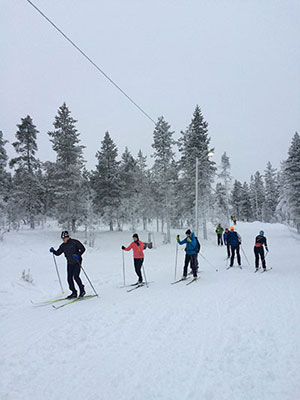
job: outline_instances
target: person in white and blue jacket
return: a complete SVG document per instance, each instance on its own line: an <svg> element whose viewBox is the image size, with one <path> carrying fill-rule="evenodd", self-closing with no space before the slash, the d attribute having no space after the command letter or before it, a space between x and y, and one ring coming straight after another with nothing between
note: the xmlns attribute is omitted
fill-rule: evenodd
<svg viewBox="0 0 300 400"><path fill-rule="evenodd" d="M197 257L198 247L194 232L193 232L189 229L184 233L186 234L186 238L181 241L179 235L177 235L176 239L179 245L187 244L186 245L185 252L186 250L185 260L182 279L186 279L187 275L187 272L189 263L191 263L191 268L193 273L193 277L197 279Z"/></svg>

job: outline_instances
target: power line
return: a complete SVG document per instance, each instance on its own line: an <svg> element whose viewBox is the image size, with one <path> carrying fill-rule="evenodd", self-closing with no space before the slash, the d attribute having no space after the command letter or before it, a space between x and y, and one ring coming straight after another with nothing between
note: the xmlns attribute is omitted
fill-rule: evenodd
<svg viewBox="0 0 300 400"><path fill-rule="evenodd" d="M156 125L156 123L153 118L128 95L125 91L121 89L121 87L116 84L101 68L78 46L52 21L31 1L30 0L26 0L35 10L55 28L64 38L90 62L97 70L129 100L133 105L147 117L150 121Z"/></svg>

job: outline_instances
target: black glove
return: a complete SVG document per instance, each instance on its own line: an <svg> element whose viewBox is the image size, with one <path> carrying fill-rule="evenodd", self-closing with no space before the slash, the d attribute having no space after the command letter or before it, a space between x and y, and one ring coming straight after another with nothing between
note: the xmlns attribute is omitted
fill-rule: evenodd
<svg viewBox="0 0 300 400"><path fill-rule="evenodd" d="M125 246L123 244L121 248L123 250L125 250Z"/></svg>

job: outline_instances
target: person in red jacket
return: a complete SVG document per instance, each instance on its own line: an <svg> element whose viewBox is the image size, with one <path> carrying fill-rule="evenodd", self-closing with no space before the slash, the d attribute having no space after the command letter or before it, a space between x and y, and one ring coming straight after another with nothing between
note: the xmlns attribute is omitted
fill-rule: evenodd
<svg viewBox="0 0 300 400"><path fill-rule="evenodd" d="M144 259L144 254L143 252L144 248L144 244L139 239L138 234L134 233L136 234L133 234L133 241L128 247L122 246L122 250L128 251L133 250L134 263L135 271L138 277L138 281L137 284L142 284L143 280L141 270Z"/></svg>

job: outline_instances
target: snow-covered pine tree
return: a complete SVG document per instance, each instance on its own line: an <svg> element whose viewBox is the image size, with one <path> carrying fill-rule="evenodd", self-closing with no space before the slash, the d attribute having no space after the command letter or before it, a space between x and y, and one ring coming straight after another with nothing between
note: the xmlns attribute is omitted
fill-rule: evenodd
<svg viewBox="0 0 300 400"><path fill-rule="evenodd" d="M137 166L136 164L137 171L136 175L137 195L137 202L136 202L138 214L143 222L143 229L147 231L147 222L153 217L154 211L152 195L153 196L152 190L153 186L151 174L147 167L147 157L143 155L142 151L139 150L137 158Z"/></svg>
<svg viewBox="0 0 300 400"><path fill-rule="evenodd" d="M160 216L163 228L163 222L166 221L167 233L166 242L170 244L171 238L170 231L171 227L170 210L170 204L172 197L172 187L173 189L172 180L174 155L173 148L175 142L173 138L174 132L170 130L170 125L165 120L163 116L159 117L153 133L153 142L152 146L154 149L153 159L154 157L154 164L152 168L152 175L157 188L156 193L155 203L157 216Z"/></svg>
<svg viewBox="0 0 300 400"><path fill-rule="evenodd" d="M287 192L286 194L288 206L288 211L293 222L296 227L298 232L300 233L300 138L298 133L296 132L292 140L291 145L288 152L288 157L284 165L284 175L286 179L287 188Z"/></svg>
<svg viewBox="0 0 300 400"><path fill-rule="evenodd" d="M119 219L121 219L122 223L126 222L130 222L132 231L136 230L135 228L137 216L137 207L136 203L138 195L137 178L137 165L136 161L126 146L124 153L123 153L121 157L120 169L121 195L121 202L119 214Z"/></svg>
<svg viewBox="0 0 300 400"><path fill-rule="evenodd" d="M250 192L251 204L253 212L254 219L257 221L263 221L263 206L265 199L265 190L264 185L263 178L259 171L258 171L253 175L255 176L251 176L250 183Z"/></svg>
<svg viewBox="0 0 300 400"><path fill-rule="evenodd" d="M224 213L227 219L227 224L228 224L230 220L229 209L230 186L231 181L230 168L231 168L229 158L226 153L227 152L224 152L221 158L221 162L220 171L218 175L219 178L222 179L225 188L224 199L225 204L223 206L223 215Z"/></svg>
<svg viewBox="0 0 300 400"><path fill-rule="evenodd" d="M279 202L279 194L277 178L277 171L272 166L270 162L268 162L266 168L264 177L265 183L265 200L263 206L263 216L265 222L275 222L275 214L276 208Z"/></svg>
<svg viewBox="0 0 300 400"><path fill-rule="evenodd" d="M108 223L111 231L113 230L114 221L118 220L118 214L121 201L121 186L119 164L121 163L117 161L118 152L117 147L111 138L107 131L101 144L101 149L96 154L97 161L96 170L92 172L92 187L95 192L94 204L96 213L102 217L104 221Z"/></svg>
<svg viewBox="0 0 300 400"><path fill-rule="evenodd" d="M5 146L8 141L4 139L2 131L0 131L0 231L4 229L6 224L7 212L7 205L9 190L9 186L10 176L6 169L8 158ZM0 238L2 236L0 233Z"/></svg>
<svg viewBox="0 0 300 400"><path fill-rule="evenodd" d="M242 185L240 181L236 180L235 179L233 186L231 197L232 215L236 216L239 221L241 217L240 213L241 205L241 203L243 194L242 189Z"/></svg>
<svg viewBox="0 0 300 400"><path fill-rule="evenodd" d="M251 199L249 186L245 181L241 189L241 195L239 205L239 211L241 221L245 221L249 222L253 220L253 214L251 204Z"/></svg>
<svg viewBox="0 0 300 400"><path fill-rule="evenodd" d="M278 187L279 193L279 200L278 204L276 208L276 219L280 222L285 222L289 224L290 222L291 217L288 204L288 196L289 188L288 181L285 170L286 161L284 161L281 165L281 169L277 176Z"/></svg>
<svg viewBox="0 0 300 400"><path fill-rule="evenodd" d="M61 225L69 230L76 231L77 224L82 215L84 209L83 184L82 170L84 165L83 154L83 150L84 146L80 145L79 134L75 125L77 121L71 116L71 113L65 102L59 109L53 124L55 129L52 131L48 132L53 149L57 153L53 180L55 195L55 208L58 221Z"/></svg>
<svg viewBox="0 0 300 400"><path fill-rule="evenodd" d="M228 207L227 194L225 185L219 182L216 186L215 192L213 197L214 199L213 206L214 204L215 215L215 219L217 223L221 223L222 226L228 226L229 221L228 212Z"/></svg>
<svg viewBox="0 0 300 400"><path fill-rule="evenodd" d="M37 149L37 135L38 131L29 115L26 117L21 119L21 124L17 125L18 129L16 135L17 141L13 143L13 145L18 156L10 160L10 167L15 169L15 173L13 179L13 185L9 200L11 209L15 215L10 214L14 222L21 219L30 224L31 229L35 229L35 218L42 212L43 208L42 198L43 196L43 188L38 178L37 172L40 167L40 162L35 156Z"/></svg>
<svg viewBox="0 0 300 400"><path fill-rule="evenodd" d="M181 153L180 165L182 172L182 201L184 205L185 216L187 221L194 221L194 228L197 225L194 217L195 213L195 185L196 159L198 156L199 162L199 179L198 183L199 191L200 216L202 217L203 229L203 237L207 239L207 233L206 222L208 210L209 200L211 196L211 186L216 169L214 162L209 159L209 154L214 150L209 148L210 139L208 135L208 124L205 120L198 105L197 104L191 122L185 131L180 133L183 135L179 141L179 150Z"/></svg>

